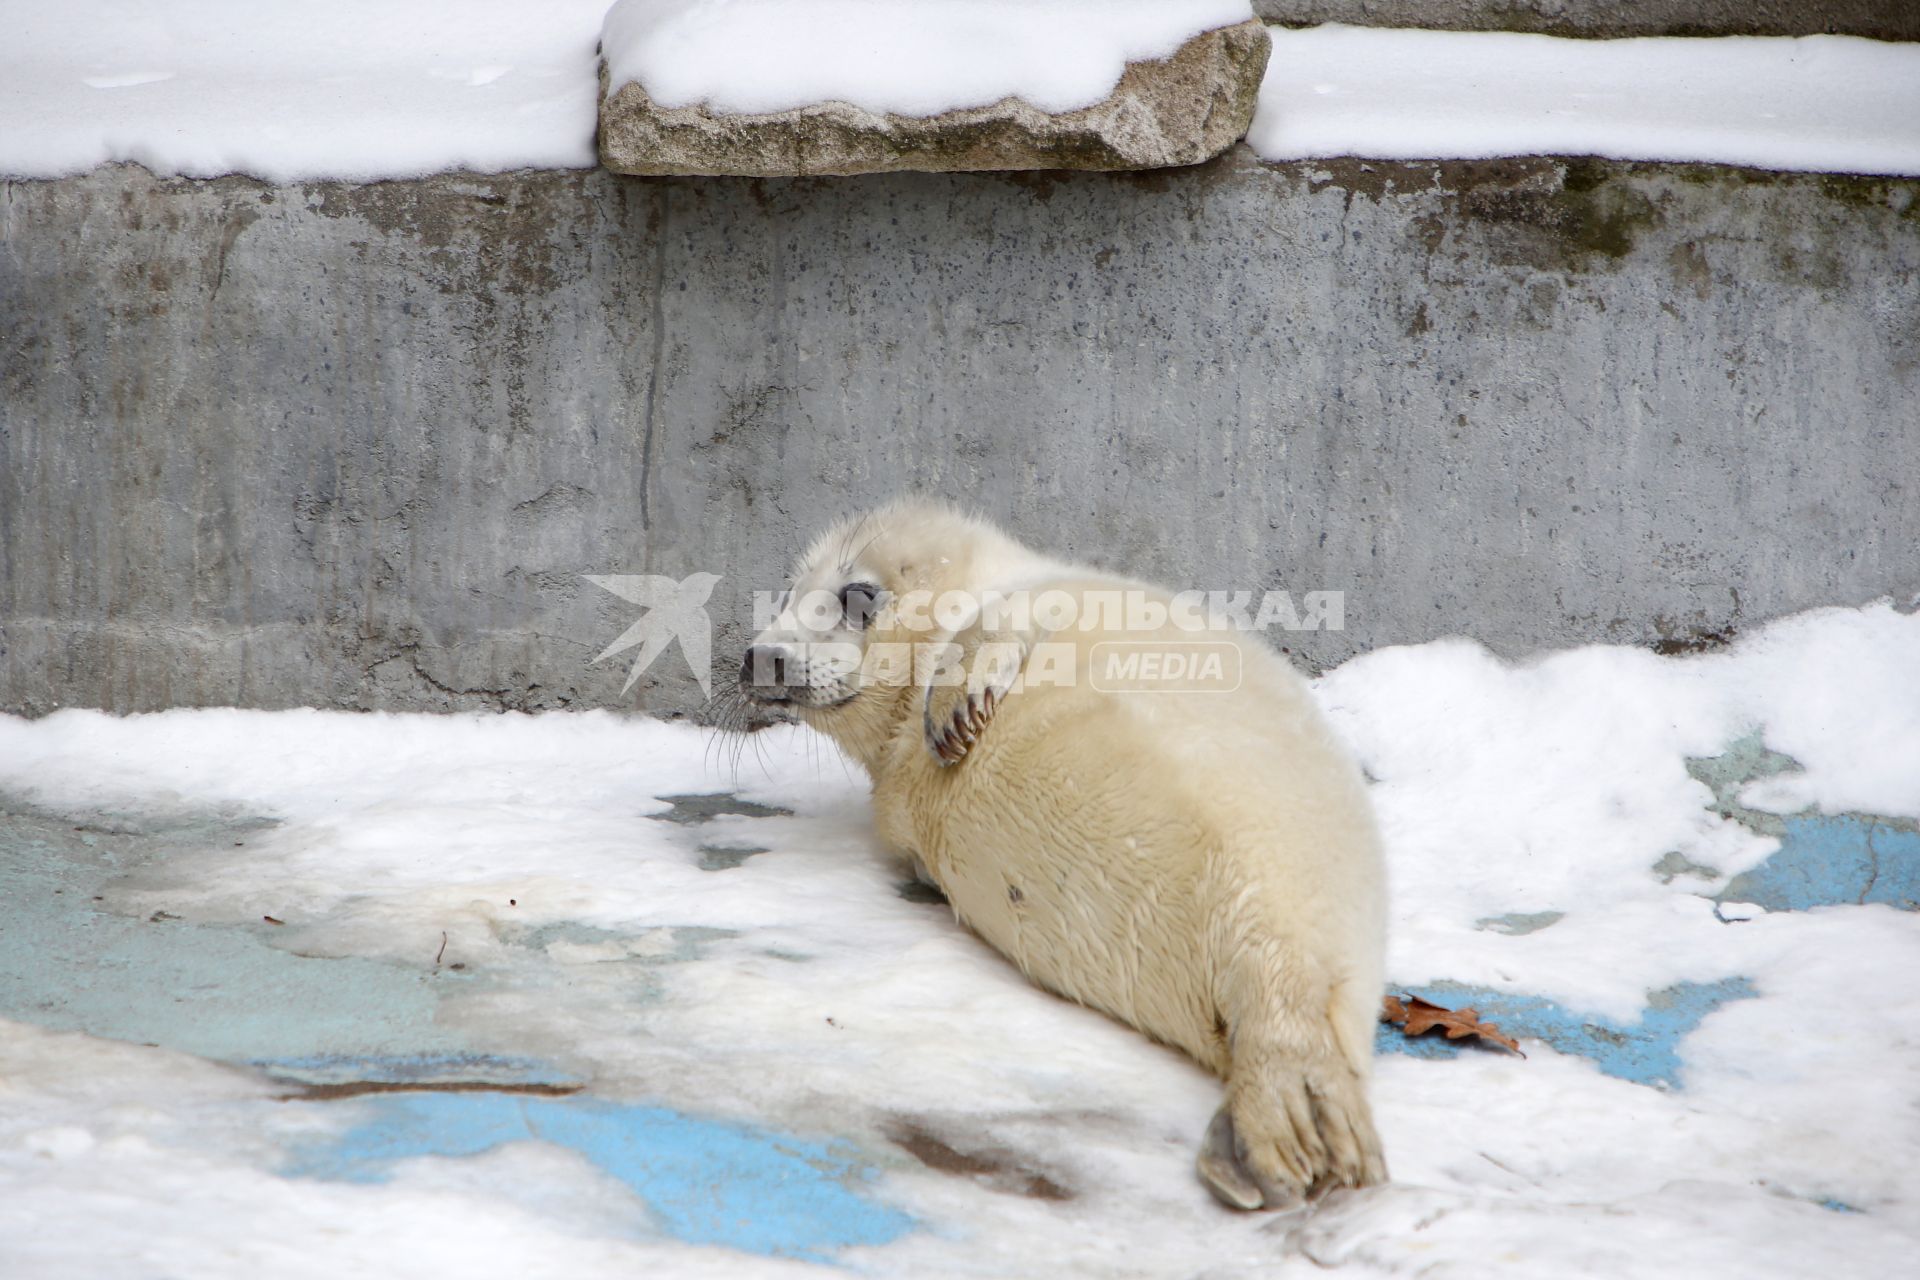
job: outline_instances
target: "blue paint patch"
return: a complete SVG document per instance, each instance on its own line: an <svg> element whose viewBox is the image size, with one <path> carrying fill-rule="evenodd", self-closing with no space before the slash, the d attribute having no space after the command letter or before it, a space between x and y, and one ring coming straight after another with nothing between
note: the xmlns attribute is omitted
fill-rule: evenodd
<svg viewBox="0 0 1920 1280"><path fill-rule="evenodd" d="M1861 814L1803 814L1781 818L1781 847L1758 866L1734 878L1717 896L1716 902L1753 902L1771 911L1803 910L1825 905L1881 903L1909 911L1920 909L1920 828L1906 821Z"/></svg>
<svg viewBox="0 0 1920 1280"><path fill-rule="evenodd" d="M1846 1214L1861 1214L1866 1211L1847 1203L1830 1197L1817 1202L1818 1206L1831 1212Z"/></svg>
<svg viewBox="0 0 1920 1280"><path fill-rule="evenodd" d="M298 1151L284 1174L371 1184L389 1179L394 1162L422 1156L457 1157L475 1155L515 1141L543 1141L570 1148L628 1185L644 1200L660 1228L682 1241L813 1261L830 1261L834 1252L853 1246L886 1244L914 1228L913 1218L861 1195L859 1185L873 1181L876 1170L843 1145L811 1142L746 1127L697 1119L669 1109L618 1104L587 1098L546 1099L490 1092L426 1093L385 1095L367 1104L373 1118L317 1147Z"/></svg>
<svg viewBox="0 0 1920 1280"><path fill-rule="evenodd" d="M1496 1023L1504 1034L1539 1039L1561 1053L1591 1058L1605 1075L1659 1088L1679 1088L1679 1044L1710 1012L1728 1002L1758 995L1751 982L1742 976L1711 983L1686 982L1648 995L1648 1005L1634 1024L1620 1024L1580 1015L1544 997L1508 994L1452 982L1442 982L1404 990L1449 1008L1473 1007L1483 1021ZM1452 1057L1466 1042L1448 1040L1439 1031L1409 1038L1396 1026L1382 1022L1376 1036L1376 1052L1397 1052L1424 1058Z"/></svg>
<svg viewBox="0 0 1920 1280"><path fill-rule="evenodd" d="M1713 793L1712 811L1757 833L1780 840L1780 848L1758 866L1737 876L1713 898L1719 903L1752 902L1774 912L1847 904L1883 904L1906 910L1920 910L1920 824L1911 819L1861 813L1783 815L1748 808L1739 802L1740 791L1751 781L1802 771L1794 759L1768 749L1757 731L1729 745L1720 756L1686 760L1688 773ZM1670 851L1653 869L1669 882L1678 874L1704 873L1710 879L1718 874Z"/></svg>
<svg viewBox="0 0 1920 1280"><path fill-rule="evenodd" d="M434 1017L443 990L476 983L470 975L426 968L433 944L423 938L419 964L407 965L358 957L320 958L284 950L284 930L272 925L196 924L159 912L130 915L114 911L125 876L210 847L229 847L270 824L261 819L192 812L143 815L49 812L0 793L0 899L7 913L0 934L0 1015L48 1028L156 1046L232 1063L336 1054L460 1053L471 1047Z"/></svg>

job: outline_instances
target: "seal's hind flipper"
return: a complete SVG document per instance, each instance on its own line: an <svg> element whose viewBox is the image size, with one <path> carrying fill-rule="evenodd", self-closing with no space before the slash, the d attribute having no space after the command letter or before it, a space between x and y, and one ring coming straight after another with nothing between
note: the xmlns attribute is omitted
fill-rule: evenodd
<svg viewBox="0 0 1920 1280"><path fill-rule="evenodd" d="M1235 1149L1235 1140L1231 1117L1227 1107L1223 1105L1212 1119L1198 1153L1196 1168L1201 1179L1221 1202L1231 1208L1250 1211L1264 1207L1265 1195L1242 1167Z"/></svg>

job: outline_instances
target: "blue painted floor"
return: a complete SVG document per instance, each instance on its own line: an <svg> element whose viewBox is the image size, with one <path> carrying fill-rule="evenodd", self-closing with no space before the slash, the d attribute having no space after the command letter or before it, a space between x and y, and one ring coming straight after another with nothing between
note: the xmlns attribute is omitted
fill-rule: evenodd
<svg viewBox="0 0 1920 1280"><path fill-rule="evenodd" d="M1711 810L1761 835L1779 839L1781 846L1760 865L1736 876L1714 896L1716 901L1752 903L1771 911L1809 910L1820 906L1882 904L1909 911L1920 909L1920 822L1867 813L1775 813L1747 808L1739 798L1745 786L1756 780L1801 771L1794 759L1766 748L1760 733L1735 741L1719 756L1688 760L1688 772L1712 792ZM1688 866L1690 872L1717 878L1715 869Z"/></svg>
<svg viewBox="0 0 1920 1280"><path fill-rule="evenodd" d="M46 813L16 798L0 797L0 901L10 909L0 936L0 1014L59 1029L166 1047L259 1069L290 1088L280 1106L359 1107L361 1120L329 1141L293 1152L282 1172L292 1176L379 1183L408 1157L468 1157L516 1141L545 1141L576 1151L632 1189L646 1208L635 1213L635 1229L762 1254L826 1262L841 1248L884 1243L914 1229L914 1220L865 1194L881 1169L848 1146L711 1121L664 1109L573 1095L581 1083L538 1059L484 1052L437 1022L434 1014L445 989L483 982L473 974L355 959L309 957L284 949L276 925L196 925L156 912L151 918L116 914L103 896L117 875L204 843L234 844L266 823L212 814L155 822L119 814L110 824ZM518 942L532 953L555 941L596 942L620 936L591 926L564 924L529 931ZM633 960L640 965L686 963L726 930L679 929L673 951ZM678 797L675 821L695 823L715 812L750 812L729 797Z"/></svg>
<svg viewBox="0 0 1920 1280"><path fill-rule="evenodd" d="M1677 1088L1682 1084L1679 1045L1711 1011L1729 1002L1757 995L1748 979L1736 977L1713 983L1684 983L1653 993L1637 1021L1623 1024L1579 1013L1543 997L1511 994L1447 981L1409 987L1405 991L1450 1009L1473 1008L1482 1021L1495 1023L1504 1035L1541 1040L1560 1053L1590 1058L1607 1075L1652 1087ZM1376 1035L1376 1050L1430 1059L1448 1057L1464 1051L1507 1051L1473 1039L1449 1040L1438 1030L1410 1038L1393 1024L1382 1023Z"/></svg>
<svg viewBox="0 0 1920 1280"><path fill-rule="evenodd" d="M679 1240L815 1261L829 1261L836 1251L853 1246L886 1244L913 1229L914 1220L862 1193L878 1173L842 1144L810 1142L758 1129L703 1120L662 1108L624 1105L584 1097L548 1098L483 1092L392 1094L370 1101L366 1120L318 1145L299 1151L283 1170L289 1176L384 1182L398 1161L425 1156L471 1156L517 1141L545 1141L578 1152L631 1188L649 1209L654 1225Z"/></svg>
<svg viewBox="0 0 1920 1280"><path fill-rule="evenodd" d="M1721 902L1752 902L1772 911L1803 910L1825 905L1882 904L1910 911L1920 905L1920 830L1910 823L1868 815L1801 814L1784 818L1781 823L1781 848L1759 866L1734 878L1716 897Z"/></svg>

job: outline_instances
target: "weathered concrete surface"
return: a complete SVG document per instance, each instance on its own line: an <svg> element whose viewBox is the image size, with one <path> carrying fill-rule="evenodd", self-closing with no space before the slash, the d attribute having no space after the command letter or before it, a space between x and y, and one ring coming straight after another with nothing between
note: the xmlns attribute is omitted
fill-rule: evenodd
<svg viewBox="0 0 1920 1280"><path fill-rule="evenodd" d="M1345 590L1347 630L1282 639L1312 665L1385 644L1464 632L1511 654L1588 639L1684 645L1800 608L1920 593L1920 184L1577 162L1262 166L1240 147L1219 162L1171 175L887 176L853 180L633 180L591 171L276 189L245 180L157 181L131 167L4 187L0 223L0 709L224 704L432 708L616 703L625 662L586 663L632 621L630 607L581 574L718 572L716 660L724 676L745 630L750 599L820 522L912 486L977 504L1048 547L1196 588ZM699 700L676 649L638 687L641 707L674 713Z"/></svg>
<svg viewBox="0 0 1920 1280"><path fill-rule="evenodd" d="M1462 30L1506 30L1592 38L1662 35L1702 36L1843 34L1895 40L1920 40L1920 4L1912 0L1252 0L1255 13L1269 21L1301 26L1326 22Z"/></svg>
<svg viewBox="0 0 1920 1280"><path fill-rule="evenodd" d="M1017 98L922 118L872 111L843 102L827 102L770 114L717 113L702 104L668 110L654 103L640 84L629 82L608 96L608 66L602 62L599 149L603 165L624 174L757 176L846 175L904 171L952 172L1039 169L1118 170L1194 165L1217 156L1244 136L1252 120L1271 45L1265 24L1252 20L1196 35L1165 59L1130 63L1107 98L1081 110L1051 114Z"/></svg>

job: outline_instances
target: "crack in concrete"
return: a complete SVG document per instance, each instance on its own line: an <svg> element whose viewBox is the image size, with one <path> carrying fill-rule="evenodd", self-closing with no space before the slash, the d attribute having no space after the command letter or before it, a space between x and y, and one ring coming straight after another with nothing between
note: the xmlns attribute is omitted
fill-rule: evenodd
<svg viewBox="0 0 1920 1280"><path fill-rule="evenodd" d="M651 315L653 338L652 357L644 400L639 501L640 521L643 535L650 531L650 504L651 470L655 433L657 397L666 345L664 307L670 207L670 193L666 186L659 185L658 190L660 214L657 233L652 284Z"/></svg>
<svg viewBox="0 0 1920 1280"><path fill-rule="evenodd" d="M559 1098L582 1092L582 1085L535 1082L514 1083L491 1081L405 1081L356 1080L333 1083L313 1084L294 1082L295 1090L278 1096L278 1101L328 1101L362 1097L367 1095L414 1092L460 1093L503 1093Z"/></svg>
<svg viewBox="0 0 1920 1280"><path fill-rule="evenodd" d="M1879 824L1873 822L1865 823L1864 843L1868 864L1868 874L1866 883L1857 900L1858 904L1863 905L1868 901L1876 886L1880 875L1879 855L1875 845L1875 833Z"/></svg>
<svg viewBox="0 0 1920 1280"><path fill-rule="evenodd" d="M375 679L374 671L389 662L399 661L404 663L421 682L450 699L477 698L486 702L491 709L503 712L511 708L510 698L515 691L509 688L459 688L448 684L429 673L421 664L419 657L421 647L418 641L408 641L397 646L394 651L367 665L363 673L368 680ZM537 689L538 685L529 687L525 692Z"/></svg>

